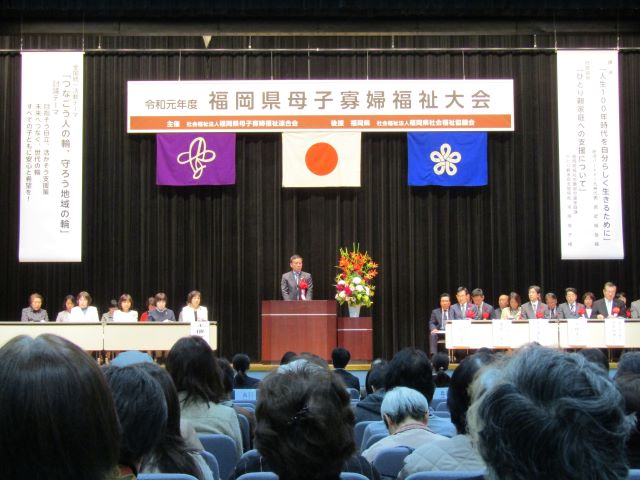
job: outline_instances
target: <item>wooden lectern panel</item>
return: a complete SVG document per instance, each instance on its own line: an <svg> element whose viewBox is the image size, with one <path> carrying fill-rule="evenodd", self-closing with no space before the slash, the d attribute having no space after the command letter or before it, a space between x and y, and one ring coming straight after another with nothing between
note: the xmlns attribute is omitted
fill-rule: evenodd
<svg viewBox="0 0 640 480"><path fill-rule="evenodd" d="M338 317L337 322L337 344L350 352L352 362L371 362L373 356L372 317Z"/></svg>
<svg viewBox="0 0 640 480"><path fill-rule="evenodd" d="M308 352L316 354L326 360L330 360L332 351L336 346L336 300L290 301L273 301L262 301L262 361L266 363L279 362L283 354L288 351L293 351L297 353Z"/></svg>

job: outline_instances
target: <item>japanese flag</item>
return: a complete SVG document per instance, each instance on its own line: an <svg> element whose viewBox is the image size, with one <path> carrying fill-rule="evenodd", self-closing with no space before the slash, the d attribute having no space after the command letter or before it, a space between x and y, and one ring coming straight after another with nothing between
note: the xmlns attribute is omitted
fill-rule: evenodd
<svg viewBox="0 0 640 480"><path fill-rule="evenodd" d="M361 139L361 132L339 132L312 131L308 132L282 132L282 164L283 170L282 187L360 187Z"/></svg>

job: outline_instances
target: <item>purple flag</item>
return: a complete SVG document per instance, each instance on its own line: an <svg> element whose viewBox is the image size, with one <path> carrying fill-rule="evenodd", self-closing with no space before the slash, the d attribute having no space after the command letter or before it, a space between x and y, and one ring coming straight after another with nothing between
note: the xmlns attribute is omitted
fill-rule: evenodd
<svg viewBox="0 0 640 480"><path fill-rule="evenodd" d="M157 134L157 162L156 185L183 186L206 185L228 185L235 184L235 133L171 133L167 134Z"/></svg>

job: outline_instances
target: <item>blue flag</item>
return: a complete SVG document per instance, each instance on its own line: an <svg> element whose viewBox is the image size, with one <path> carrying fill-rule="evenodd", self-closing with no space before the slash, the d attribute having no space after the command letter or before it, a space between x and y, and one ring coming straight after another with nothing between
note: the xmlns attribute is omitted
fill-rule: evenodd
<svg viewBox="0 0 640 480"><path fill-rule="evenodd" d="M483 186L488 184L487 155L487 132L412 132L408 134L408 185L413 186L435 185L440 186Z"/></svg>

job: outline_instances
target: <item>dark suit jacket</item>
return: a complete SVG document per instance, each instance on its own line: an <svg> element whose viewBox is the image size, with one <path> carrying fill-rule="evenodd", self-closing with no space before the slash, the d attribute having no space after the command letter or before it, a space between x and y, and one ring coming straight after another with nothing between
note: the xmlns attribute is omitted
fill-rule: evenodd
<svg viewBox="0 0 640 480"><path fill-rule="evenodd" d="M281 284L281 291L283 300L299 300L299 289L292 271L290 271L282 275ZM306 300L312 300L313 296L313 284L311 275L309 273L302 271L300 277L300 281L306 280L308 284L308 288L306 294Z"/></svg>
<svg viewBox="0 0 640 480"><path fill-rule="evenodd" d="M466 303L466 311L462 313L460 304L457 303L451 306L451 314L452 312L451 319L469 319L467 316L467 312L470 310L474 312L474 320L480 319L480 315L476 306L471 302Z"/></svg>
<svg viewBox="0 0 640 480"><path fill-rule="evenodd" d="M353 388L360 391L360 385L358 377L343 369L337 369L334 369L334 373L340 377L344 382L347 388Z"/></svg>
<svg viewBox="0 0 640 480"><path fill-rule="evenodd" d="M484 302L482 304L482 311L479 312L479 318L483 320L483 314L488 314L487 319L487 320L492 319L493 314L494 310L494 307Z"/></svg>
<svg viewBox="0 0 640 480"><path fill-rule="evenodd" d="M521 308L522 318L525 319L537 319L537 312L543 312L543 318L548 318L548 308L546 304L540 301L539 301L537 305L537 311L534 313L531 302L527 302L523 304Z"/></svg>
<svg viewBox="0 0 640 480"><path fill-rule="evenodd" d="M560 304L557 310L559 319L579 318L581 314L577 313L582 309L586 309L584 305L578 302L576 302L575 312L573 314L571 311L568 303L564 303ZM586 311L585 313L582 315L586 315Z"/></svg>
<svg viewBox="0 0 640 480"><path fill-rule="evenodd" d="M441 308L433 309L431 315L429 322L429 333L434 329L444 330L445 324L442 319L443 317L443 312ZM452 313L450 308L448 314L448 319L452 320Z"/></svg>
<svg viewBox="0 0 640 480"><path fill-rule="evenodd" d="M602 298L597 300L593 303L593 307L592 318L596 318L599 314L606 318L609 317L609 313L607 310L605 299ZM619 307L620 311L617 316L620 317L625 317L626 309L625 305L620 301L615 298L612 302L612 308Z"/></svg>

